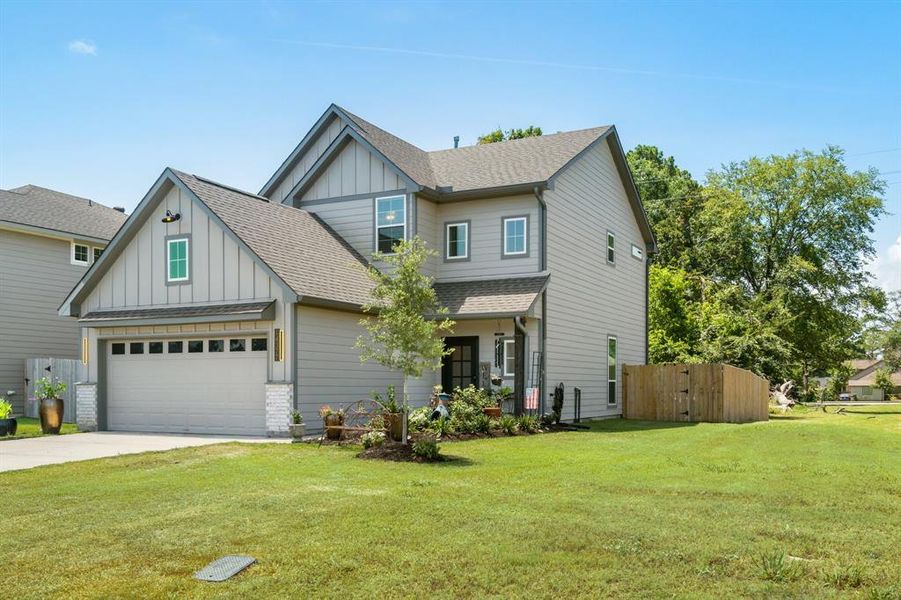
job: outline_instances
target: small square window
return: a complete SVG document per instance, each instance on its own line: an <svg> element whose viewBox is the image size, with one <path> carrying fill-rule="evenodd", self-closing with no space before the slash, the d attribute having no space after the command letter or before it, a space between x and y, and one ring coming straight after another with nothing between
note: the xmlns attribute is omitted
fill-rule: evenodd
<svg viewBox="0 0 901 600"><path fill-rule="evenodd" d="M72 255L71 260L73 264L83 265L87 265L89 261L89 248L87 245L74 243L72 246Z"/></svg>
<svg viewBox="0 0 901 600"><path fill-rule="evenodd" d="M190 340L188 343L188 353L199 353L203 352L203 340Z"/></svg>
<svg viewBox="0 0 901 600"><path fill-rule="evenodd" d="M163 342L148 342L148 354L163 354Z"/></svg>
<svg viewBox="0 0 901 600"><path fill-rule="evenodd" d="M245 352L246 339L231 339L229 342L229 352Z"/></svg>
<svg viewBox="0 0 901 600"><path fill-rule="evenodd" d="M177 353L183 353L183 341L169 341L168 344L168 353L172 354Z"/></svg>
<svg viewBox="0 0 901 600"><path fill-rule="evenodd" d="M129 354L135 355L138 354L144 354L144 342L133 342L129 344Z"/></svg>
<svg viewBox="0 0 901 600"><path fill-rule="evenodd" d="M93 249L93 260L96 262L100 257L103 251L103 248L95 247Z"/></svg>
<svg viewBox="0 0 901 600"><path fill-rule="evenodd" d="M208 352L224 352L224 340L208 340Z"/></svg>
<svg viewBox="0 0 901 600"><path fill-rule="evenodd" d="M267 351L267 338L252 338L251 351Z"/></svg>
<svg viewBox="0 0 901 600"><path fill-rule="evenodd" d="M111 351L113 355L125 355L125 343L113 343L111 346Z"/></svg>

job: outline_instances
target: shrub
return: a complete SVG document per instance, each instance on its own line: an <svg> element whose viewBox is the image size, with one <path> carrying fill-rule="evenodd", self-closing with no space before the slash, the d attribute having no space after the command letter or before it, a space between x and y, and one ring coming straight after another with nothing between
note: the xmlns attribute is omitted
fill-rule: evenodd
<svg viewBox="0 0 901 600"><path fill-rule="evenodd" d="M529 415L523 415L519 417L519 421L518 425L520 430L527 433L536 433L539 429L539 422L536 416Z"/></svg>
<svg viewBox="0 0 901 600"><path fill-rule="evenodd" d="M434 461L440 459L440 450L436 439L426 438L416 441L413 445L412 451L415 456L427 461Z"/></svg>
<svg viewBox="0 0 901 600"><path fill-rule="evenodd" d="M428 423L428 428L430 430L440 437L447 434L453 433L454 430L450 420L442 417Z"/></svg>
<svg viewBox="0 0 901 600"><path fill-rule="evenodd" d="M764 579L777 582L783 582L796 580L801 576L802 572L801 566L798 562L787 560L784 552L774 552L761 555L757 562Z"/></svg>
<svg viewBox="0 0 901 600"><path fill-rule="evenodd" d="M0 419L8 419L12 412L12 407L11 403L4 398L0 397Z"/></svg>
<svg viewBox="0 0 901 600"><path fill-rule="evenodd" d="M498 422L499 428L507 435L514 435L519 427L519 420L512 415L506 414L501 416Z"/></svg>
<svg viewBox="0 0 901 600"><path fill-rule="evenodd" d="M394 414L402 412L401 406L397 403L395 386L393 384L389 384L386 389L385 399L383 400L381 395L378 392L374 390L370 392L370 397L381 409L385 413L390 413Z"/></svg>
<svg viewBox="0 0 901 600"><path fill-rule="evenodd" d="M476 416L473 420L474 433L484 433L486 434L490 432L494 426L496 422L483 413Z"/></svg>
<svg viewBox="0 0 901 600"><path fill-rule="evenodd" d="M480 412L483 408L495 405L489 393L485 390L477 388L472 384L465 388L456 388L452 394L451 407L462 404L470 407L477 408Z"/></svg>
<svg viewBox="0 0 901 600"><path fill-rule="evenodd" d="M429 427L430 423L430 416L433 409L429 406L424 406L415 409L410 412L408 418L408 428L412 431L422 431Z"/></svg>
<svg viewBox="0 0 901 600"><path fill-rule="evenodd" d="M364 448L368 449L368 448L381 446L386 441L386 434L381 431L370 431L361 436L361 441Z"/></svg>

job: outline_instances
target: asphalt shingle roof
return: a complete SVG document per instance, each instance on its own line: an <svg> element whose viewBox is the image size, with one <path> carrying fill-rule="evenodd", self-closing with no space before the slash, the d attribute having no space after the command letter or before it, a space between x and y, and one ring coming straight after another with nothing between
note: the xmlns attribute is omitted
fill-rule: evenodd
<svg viewBox="0 0 901 600"><path fill-rule="evenodd" d="M82 316L78 321L82 322L122 320L136 320L152 318L182 318L208 316L237 315L258 315L271 306L274 301L265 301L263 302L248 302L232 304L205 306L191 306L99 311L90 312Z"/></svg>
<svg viewBox="0 0 901 600"><path fill-rule="evenodd" d="M608 131L610 127L606 126L559 133L508 141L427 152L341 108L354 123L362 136L419 185L432 189L447 188L454 192L486 189L547 181L581 151Z"/></svg>
<svg viewBox="0 0 901 600"><path fill-rule="evenodd" d="M315 215L303 210L270 202L259 196L232 188L192 175L172 170L174 174L298 295L309 298L358 305L368 302L372 284L365 272L366 261Z"/></svg>
<svg viewBox="0 0 901 600"><path fill-rule="evenodd" d="M127 218L125 214L87 199L32 185L28 185L8 190L0 190L0 220L79 236L108 240L112 238Z"/></svg>
<svg viewBox="0 0 901 600"><path fill-rule="evenodd" d="M456 316L501 314L508 315L514 314L519 315L527 313L547 283L549 275L540 275L515 278L488 280L449 282L434 283L439 304L447 308L451 317Z"/></svg>

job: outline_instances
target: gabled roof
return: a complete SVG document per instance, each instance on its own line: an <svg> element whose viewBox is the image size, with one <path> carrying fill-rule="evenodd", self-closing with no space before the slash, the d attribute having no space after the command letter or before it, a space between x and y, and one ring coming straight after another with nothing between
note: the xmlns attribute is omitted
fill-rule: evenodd
<svg viewBox="0 0 901 600"><path fill-rule="evenodd" d="M655 248L653 236L614 126L605 126L495 143L432 151L426 151L386 131L339 106L332 104L262 189L261 194L270 194L296 163L321 130L336 118L341 118L346 125L329 147L290 192L289 197L300 196L340 152L351 137L381 156L409 182L415 186L413 190L437 199L529 191L535 187L546 188L559 173L596 143L607 140L623 184L642 232L652 252Z"/></svg>
<svg viewBox="0 0 901 600"><path fill-rule="evenodd" d="M545 288L549 278L547 274L510 278L445 282L434 283L434 287L440 305L448 309L450 318L464 318L518 316L529 312L540 294Z"/></svg>
<svg viewBox="0 0 901 600"><path fill-rule="evenodd" d="M124 213L97 203L92 200L32 185L28 185L8 190L0 190L0 221L43 229L69 235L106 241L112 238L127 218Z"/></svg>

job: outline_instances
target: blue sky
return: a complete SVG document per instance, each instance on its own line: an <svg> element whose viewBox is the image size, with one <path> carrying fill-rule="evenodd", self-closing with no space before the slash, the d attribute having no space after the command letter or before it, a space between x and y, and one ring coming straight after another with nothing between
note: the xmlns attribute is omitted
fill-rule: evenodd
<svg viewBox="0 0 901 600"><path fill-rule="evenodd" d="M709 168L748 157L837 144L846 149L851 168L878 167L890 185L885 199L892 215L882 218L875 233L879 256L873 267L884 286L901 287L901 3L435 3L27 3L0 1L0 188L33 183L132 209L165 166L172 166L256 192L330 102L335 102L426 149L449 147L457 134L465 145L490 128L538 124L547 132L615 123L628 149L638 143L656 144L701 179Z"/></svg>

